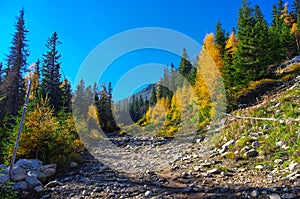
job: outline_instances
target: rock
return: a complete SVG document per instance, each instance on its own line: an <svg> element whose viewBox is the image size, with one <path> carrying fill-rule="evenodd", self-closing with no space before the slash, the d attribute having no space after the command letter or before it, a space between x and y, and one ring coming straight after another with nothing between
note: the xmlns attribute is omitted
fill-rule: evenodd
<svg viewBox="0 0 300 199"><path fill-rule="evenodd" d="M290 171L294 171L296 166L299 164L295 162L293 162L289 164L289 169Z"/></svg>
<svg viewBox="0 0 300 199"><path fill-rule="evenodd" d="M32 190L36 187L42 185L42 183L35 177L31 176L27 176L25 180L27 184L28 190Z"/></svg>
<svg viewBox="0 0 300 199"><path fill-rule="evenodd" d="M146 196L144 197L151 197L153 195L152 191L148 190L149 191L146 191L144 195Z"/></svg>
<svg viewBox="0 0 300 199"><path fill-rule="evenodd" d="M264 167L262 165L258 165L254 167L256 168L254 169L263 170Z"/></svg>
<svg viewBox="0 0 300 199"><path fill-rule="evenodd" d="M281 198L278 194L274 193L270 195L269 194L269 199L281 199Z"/></svg>
<svg viewBox="0 0 300 199"><path fill-rule="evenodd" d="M11 180L15 182L26 180L24 179L27 177L26 170L19 165L14 165L12 171L12 173Z"/></svg>
<svg viewBox="0 0 300 199"><path fill-rule="evenodd" d="M281 147L284 143L282 141L278 141L277 143L276 141L276 146L279 147Z"/></svg>
<svg viewBox="0 0 300 199"><path fill-rule="evenodd" d="M39 172L43 173L43 175L44 173L46 177L50 177L55 175L56 171L56 169L57 165L55 164L50 164L42 166L39 168Z"/></svg>
<svg viewBox="0 0 300 199"><path fill-rule="evenodd" d="M9 179L8 175L2 175L4 176L0 175L0 184L5 182L9 181Z"/></svg>
<svg viewBox="0 0 300 199"><path fill-rule="evenodd" d="M190 186L185 188L184 187L183 192L189 192L193 190L194 189Z"/></svg>
<svg viewBox="0 0 300 199"><path fill-rule="evenodd" d="M249 151L251 148L248 146L246 146L241 149L241 153Z"/></svg>
<svg viewBox="0 0 300 199"><path fill-rule="evenodd" d="M257 190L254 190L250 193L251 197L258 197L259 193Z"/></svg>
<svg viewBox="0 0 300 199"><path fill-rule="evenodd" d="M188 173L184 172L181 174L181 176L182 178L187 179L191 178L191 177Z"/></svg>
<svg viewBox="0 0 300 199"><path fill-rule="evenodd" d="M247 157L256 157L259 153L254 149L252 149L244 153L244 156Z"/></svg>
<svg viewBox="0 0 300 199"><path fill-rule="evenodd" d="M278 164L283 164L284 161L281 159L277 159L273 161L275 162L273 163Z"/></svg>
<svg viewBox="0 0 300 199"><path fill-rule="evenodd" d="M293 193L284 193L281 197L281 198L286 199L292 199L297 198L297 195Z"/></svg>
<svg viewBox="0 0 300 199"><path fill-rule="evenodd" d="M253 149L254 148L258 148L260 145L261 144L257 141L254 141L252 144Z"/></svg>
<svg viewBox="0 0 300 199"><path fill-rule="evenodd" d="M36 170L40 167L41 167L43 163L41 163L43 162L37 159L22 159L18 160L15 164L15 166L19 166L26 170L27 171L32 170Z"/></svg>
<svg viewBox="0 0 300 199"><path fill-rule="evenodd" d="M40 193L43 189L43 187L42 186L38 186L34 188L34 190L36 193Z"/></svg>
<svg viewBox="0 0 300 199"><path fill-rule="evenodd" d="M221 172L219 169L215 168L214 169L208 170L207 173L210 174L220 174Z"/></svg>
<svg viewBox="0 0 300 199"><path fill-rule="evenodd" d="M235 142L233 139L229 141L222 145L221 150L219 150L220 155L221 154L227 151L230 145L231 145Z"/></svg>
<svg viewBox="0 0 300 199"><path fill-rule="evenodd" d="M18 182L14 184L13 183L13 188L16 190L27 190L27 183L24 181L20 181Z"/></svg>
<svg viewBox="0 0 300 199"><path fill-rule="evenodd" d="M55 181L51 181L45 185L45 188L52 188L58 186L62 186L62 183L58 181L54 180Z"/></svg>
<svg viewBox="0 0 300 199"><path fill-rule="evenodd" d="M83 190L82 193L83 196L89 196L90 195L88 191L87 190Z"/></svg>
<svg viewBox="0 0 300 199"><path fill-rule="evenodd" d="M35 170L31 171L28 171L27 174L29 176L34 176L35 177L42 182L44 182L46 179L46 175L45 174Z"/></svg>
<svg viewBox="0 0 300 199"><path fill-rule="evenodd" d="M70 165L71 168L74 168L78 167L78 163L76 162L71 162Z"/></svg>
<svg viewBox="0 0 300 199"><path fill-rule="evenodd" d="M263 129L265 130L269 129L270 126L267 124L265 125L264 125Z"/></svg>
<svg viewBox="0 0 300 199"><path fill-rule="evenodd" d="M197 172L201 170L201 167L200 166L196 166L192 168L194 169L193 170Z"/></svg>

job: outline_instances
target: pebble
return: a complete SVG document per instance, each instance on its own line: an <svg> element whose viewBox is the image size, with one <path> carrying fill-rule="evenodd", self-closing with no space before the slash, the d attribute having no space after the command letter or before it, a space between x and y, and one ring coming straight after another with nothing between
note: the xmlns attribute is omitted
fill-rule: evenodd
<svg viewBox="0 0 300 199"><path fill-rule="evenodd" d="M147 197L151 197L153 195L152 191L148 190L149 191L146 191L144 195Z"/></svg>
<svg viewBox="0 0 300 199"><path fill-rule="evenodd" d="M280 195L279 195L275 193L274 193L270 195L269 194L269 199L281 199Z"/></svg>
<svg viewBox="0 0 300 199"><path fill-rule="evenodd" d="M259 193L257 190L254 190L250 193L251 197L258 197Z"/></svg>

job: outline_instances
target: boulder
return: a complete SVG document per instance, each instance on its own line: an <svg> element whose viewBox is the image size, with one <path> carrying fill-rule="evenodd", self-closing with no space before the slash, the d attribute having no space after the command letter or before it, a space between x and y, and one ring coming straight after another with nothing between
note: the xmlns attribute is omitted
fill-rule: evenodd
<svg viewBox="0 0 300 199"><path fill-rule="evenodd" d="M21 159L17 161L14 165L15 166L19 166L26 170L27 171L32 170L36 170L43 165L42 161L41 161L37 159Z"/></svg>
<svg viewBox="0 0 300 199"><path fill-rule="evenodd" d="M39 168L38 171L44 174L46 178L47 177L50 177L55 175L56 171L56 169L57 165L55 164L47 164L49 165L44 165Z"/></svg>
<svg viewBox="0 0 300 199"><path fill-rule="evenodd" d="M26 176L27 178L26 170L22 167L20 166L22 165L14 165L12 171L11 180L14 182L22 181L25 180ZM9 172L9 168L7 168L7 173Z"/></svg>
<svg viewBox="0 0 300 199"><path fill-rule="evenodd" d="M24 181L20 181L14 184L13 185L14 190L27 190L27 183Z"/></svg>
<svg viewBox="0 0 300 199"><path fill-rule="evenodd" d="M27 184L28 190L34 190L34 188L38 186L42 186L42 184L36 177L32 176L27 176L25 180Z"/></svg>

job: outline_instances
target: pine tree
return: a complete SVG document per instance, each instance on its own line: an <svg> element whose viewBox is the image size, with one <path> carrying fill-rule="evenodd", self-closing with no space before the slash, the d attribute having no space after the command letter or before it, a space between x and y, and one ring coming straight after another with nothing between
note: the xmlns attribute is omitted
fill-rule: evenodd
<svg viewBox="0 0 300 199"><path fill-rule="evenodd" d="M60 62L61 54L59 54L57 47L57 46L62 43L58 40L58 36L56 32L54 32L51 37L47 40L46 46L48 50L43 56L42 74L41 87L41 92L43 97L44 97L48 96L50 100L49 104L54 107L55 111L55 113L57 113L61 110L63 106L62 101L62 92L61 83L62 85L60 70L61 63Z"/></svg>
<svg viewBox="0 0 300 199"><path fill-rule="evenodd" d="M15 26L16 30L13 35L12 44L9 53L7 57L7 65L6 74L4 78L1 90L1 97L2 95L6 96L4 100L1 101L0 107L1 111L0 116L0 121L6 115L11 115L16 116L23 103L23 99L25 95L25 88L24 79L22 73L26 72L27 58L29 56L28 47L26 36L28 32L25 27L24 13L24 9L21 9L19 15L16 19L16 23Z"/></svg>
<svg viewBox="0 0 300 199"><path fill-rule="evenodd" d="M151 95L150 100L149 102L150 106L154 106L157 102L157 95L155 85L152 85Z"/></svg>
<svg viewBox="0 0 300 199"><path fill-rule="evenodd" d="M185 78L185 80L192 84L195 80L193 79L195 75L191 72L193 72L193 66L189 59L186 49L184 47L182 54L179 67L178 70L181 75ZM177 76L177 82L176 82L178 86L182 86L182 85L184 81L180 76Z"/></svg>
<svg viewBox="0 0 300 199"><path fill-rule="evenodd" d="M72 91L70 81L69 83L68 79L66 79L62 82L61 87L62 96L61 94L62 109L61 110L66 113L70 113L71 111L71 107L72 93L71 93Z"/></svg>
<svg viewBox="0 0 300 199"><path fill-rule="evenodd" d="M222 22L218 22L216 26L216 32L215 39L215 43L220 46L221 54L223 56L225 52L226 46L226 42L228 38L226 35L226 33L224 29L222 28L221 23Z"/></svg>
<svg viewBox="0 0 300 199"><path fill-rule="evenodd" d="M239 11L238 24L238 28L237 32L238 40L237 50L235 54L235 58L233 64L233 68L234 70L231 75L234 81L235 86L243 86L247 85L250 81L259 79L268 76L267 69L267 65L270 64L271 57L270 56L271 43L269 41L269 36L266 22L260 10L259 6L256 5L254 8L250 7L250 3L246 0L243 0L242 5Z"/></svg>

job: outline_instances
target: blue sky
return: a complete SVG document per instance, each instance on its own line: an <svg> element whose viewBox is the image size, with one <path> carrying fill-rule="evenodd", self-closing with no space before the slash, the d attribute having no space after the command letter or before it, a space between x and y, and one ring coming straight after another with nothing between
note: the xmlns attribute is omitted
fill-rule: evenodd
<svg viewBox="0 0 300 199"><path fill-rule="evenodd" d="M79 0L65 1L54 0L50 1L42 0L0 0L0 61L3 61L8 51L12 39L11 34L15 31L14 28L15 17L19 14L19 10L24 7L25 11L26 28L29 30L28 36L30 51L29 64L40 58L42 54L46 52L45 43L50 35L56 30L62 43L59 47L59 50L62 55L61 61L63 70L67 78L74 84L76 75L80 67L86 58L93 49L102 42L115 35L121 32L136 28L149 27L155 27L166 28L180 32L192 38L201 44L206 33L215 32L215 28L217 21L221 21L223 28L230 33L232 27L236 27L237 22L238 10L241 5L241 0L219 0L215 1L191 0L180 0L168 1L154 0L150 1L136 0L128 0L124 1L120 0L101 1L91 0L83 1ZM139 50L121 56L113 62L102 77L100 81L112 81L115 86L122 75L129 71L134 67L145 64L152 63L158 63L162 65L168 65L172 62L178 66L179 57L171 53L155 50L148 49L143 51ZM270 0L266 1L256 0L252 0L252 5L259 4L268 22L271 22L271 16L272 4L276 4L278 0ZM130 95L132 89L125 86L114 93L114 98L117 100ZM157 80L161 74L153 75L153 81ZM192 60L196 55L190 54ZM293 0L289 0L290 5ZM72 85L73 90L76 87ZM144 78L141 76L136 78Z"/></svg>

